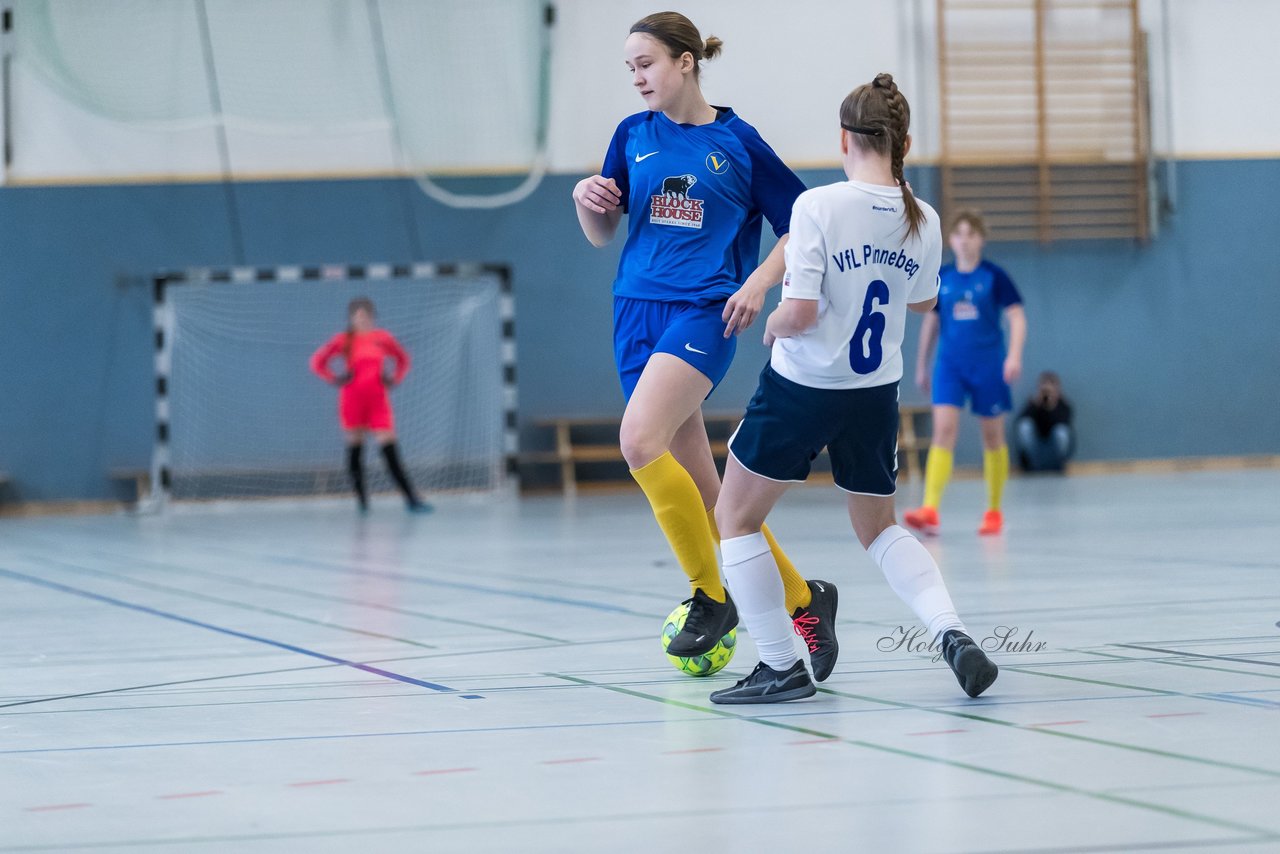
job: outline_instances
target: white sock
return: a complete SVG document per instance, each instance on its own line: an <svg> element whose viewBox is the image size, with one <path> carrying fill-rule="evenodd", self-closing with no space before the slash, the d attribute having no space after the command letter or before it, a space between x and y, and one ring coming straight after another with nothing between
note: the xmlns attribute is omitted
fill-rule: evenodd
<svg viewBox="0 0 1280 854"><path fill-rule="evenodd" d="M900 526L894 525L883 531L869 547L868 553L881 569L891 587L901 600L909 606L924 625L929 637L936 641L944 631L955 629L965 632L965 627L958 617L939 569L932 556L917 539Z"/></svg>
<svg viewBox="0 0 1280 854"><path fill-rule="evenodd" d="M775 670L787 670L800 660L795 648L793 623L785 610L785 594L778 567L763 533L758 533L722 540L721 547L724 575L741 619L756 644L762 661Z"/></svg>

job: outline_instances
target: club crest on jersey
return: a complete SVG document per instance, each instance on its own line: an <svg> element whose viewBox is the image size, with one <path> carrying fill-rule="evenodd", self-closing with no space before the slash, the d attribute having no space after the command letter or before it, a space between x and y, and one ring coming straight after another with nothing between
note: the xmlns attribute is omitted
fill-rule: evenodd
<svg viewBox="0 0 1280 854"><path fill-rule="evenodd" d="M709 171L717 175L726 173L730 165L728 159L724 153L719 151L713 151L706 157L706 165Z"/></svg>
<svg viewBox="0 0 1280 854"><path fill-rule="evenodd" d="M661 192L651 197L650 223L689 228L701 229L703 221L703 199L690 198L689 191L699 181L695 175L687 174L664 178L662 183Z"/></svg>

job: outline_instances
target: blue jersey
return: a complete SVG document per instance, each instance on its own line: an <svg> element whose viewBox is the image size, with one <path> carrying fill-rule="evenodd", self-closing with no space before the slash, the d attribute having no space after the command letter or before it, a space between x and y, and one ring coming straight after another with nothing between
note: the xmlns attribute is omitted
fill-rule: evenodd
<svg viewBox="0 0 1280 854"><path fill-rule="evenodd" d="M1005 344L1001 321L1001 310L1023 301L1012 281L1002 269L984 259L971 273L960 273L953 264L944 266L939 273L940 286L936 311L940 317L939 358L958 364L967 363L974 359L1004 358Z"/></svg>
<svg viewBox="0 0 1280 854"><path fill-rule="evenodd" d="M628 217L628 232L613 288L615 296L661 301L716 302L729 298L758 265L762 216L768 219L779 238L788 231L793 201L806 188L752 127L728 108L719 107L716 121L706 125L677 124L660 112L646 110L621 121L608 148L601 174L617 182Z"/></svg>

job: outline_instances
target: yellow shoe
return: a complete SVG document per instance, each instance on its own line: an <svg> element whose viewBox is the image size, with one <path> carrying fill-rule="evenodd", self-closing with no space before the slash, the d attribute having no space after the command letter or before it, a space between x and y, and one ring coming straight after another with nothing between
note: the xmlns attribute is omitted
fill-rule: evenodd
<svg viewBox="0 0 1280 854"><path fill-rule="evenodd" d="M978 530L979 535L994 535L1002 532L1003 524L1003 519L1001 511L997 510L989 510L984 513L982 521Z"/></svg>

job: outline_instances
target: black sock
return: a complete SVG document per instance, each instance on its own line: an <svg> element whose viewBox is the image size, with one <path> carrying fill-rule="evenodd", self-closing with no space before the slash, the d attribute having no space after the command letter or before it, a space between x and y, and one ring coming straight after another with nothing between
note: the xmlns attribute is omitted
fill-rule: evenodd
<svg viewBox="0 0 1280 854"><path fill-rule="evenodd" d="M348 447L347 464L348 472L361 509L367 507L367 495L362 460L363 445L353 445Z"/></svg>
<svg viewBox="0 0 1280 854"><path fill-rule="evenodd" d="M409 504L416 504L420 502L412 488L400 460L397 446L395 441L382 445L382 452L389 472Z"/></svg>

